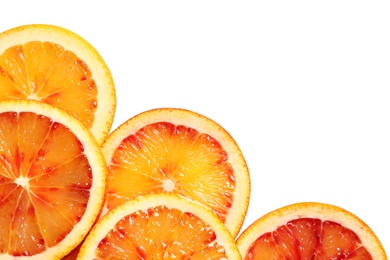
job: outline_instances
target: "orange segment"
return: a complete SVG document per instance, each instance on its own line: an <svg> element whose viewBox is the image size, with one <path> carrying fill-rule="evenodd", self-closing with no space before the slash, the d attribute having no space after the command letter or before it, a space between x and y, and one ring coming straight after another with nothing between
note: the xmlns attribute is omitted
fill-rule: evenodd
<svg viewBox="0 0 390 260"><path fill-rule="evenodd" d="M108 176L106 208L110 210L124 202L137 196L151 193L164 192L176 193L196 200L212 208L222 221L226 224L233 235L237 234L242 224L248 205L250 190L249 175L243 155L234 140L223 128L213 121L203 116L191 111L180 109L154 109L140 114L128 120L111 134L103 145L103 150L109 167Z"/></svg>
<svg viewBox="0 0 390 260"><path fill-rule="evenodd" d="M77 259L185 259L242 259L231 235L218 217L205 206L183 197L165 193L156 193L147 195L128 201L111 211L97 222L82 245Z"/></svg>
<svg viewBox="0 0 390 260"><path fill-rule="evenodd" d="M114 84L109 69L95 49L81 37L63 28L50 25L25 25L5 31L0 34L0 83L2 87L0 91L0 101L12 99L32 99L48 103L63 109L80 120L93 132L100 144L109 133L113 120L116 102Z"/></svg>
<svg viewBox="0 0 390 260"><path fill-rule="evenodd" d="M104 196L106 165L98 145L88 130L77 120L66 113L50 105L35 101L21 100L0 102L0 221L1 225L0 234L0 256L38 256L44 259L55 256L62 257L79 244L94 222L100 210Z"/></svg>
<svg viewBox="0 0 390 260"><path fill-rule="evenodd" d="M253 259L357 259L387 259L385 252L379 240L366 224L351 213L340 208L332 205L317 203L297 203L276 210L265 215L257 220L244 231L238 238L237 243L244 258L248 260Z"/></svg>

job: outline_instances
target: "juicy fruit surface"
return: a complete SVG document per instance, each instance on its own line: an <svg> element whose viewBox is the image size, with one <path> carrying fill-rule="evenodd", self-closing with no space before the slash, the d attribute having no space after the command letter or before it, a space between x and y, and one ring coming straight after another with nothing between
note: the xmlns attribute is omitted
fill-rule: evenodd
<svg viewBox="0 0 390 260"><path fill-rule="evenodd" d="M11 47L4 51L0 56L0 83L1 87L0 96L0 100L17 99L31 99L43 101L63 109L77 118L90 128L94 122L97 105L97 87L91 72L87 65L77 56L73 52L64 49L61 45L48 42L33 41Z"/></svg>
<svg viewBox="0 0 390 260"><path fill-rule="evenodd" d="M233 237L227 228L212 210L198 202L176 194L162 192L164 193L154 193L138 197L123 203L99 219L86 238L77 257L78 260L89 259L224 259L235 260L242 259Z"/></svg>
<svg viewBox="0 0 390 260"><path fill-rule="evenodd" d="M61 242L79 221L85 212L90 195L92 176L90 165L84 153L82 145L75 135L65 126L52 120L45 116L30 112L2 112L0 116L0 174L0 253L16 256L36 255Z"/></svg>
<svg viewBox="0 0 390 260"><path fill-rule="evenodd" d="M255 240L249 248L244 258L245 260L256 259L340 259L374 259L362 244L358 236L351 230L337 223L330 221L321 221L320 219L308 218L299 218L301 219L291 220L286 224L279 227L274 231L265 233Z"/></svg>
<svg viewBox="0 0 390 260"><path fill-rule="evenodd" d="M171 192L183 195L211 206L220 219L224 220L232 203L235 186L235 179L231 165L228 161L228 155L220 144L210 136L199 132L192 128L165 122L158 122L144 127L124 139L116 149L109 164L107 203L107 208L112 209L127 200L143 194L162 192Z"/></svg>
<svg viewBox="0 0 390 260"><path fill-rule="evenodd" d="M216 235L209 225L193 214L164 206L158 206L145 210L141 210L128 215L121 219L99 244L96 250L95 255L97 259L106 259L113 256L117 259L222 259L227 259L224 249L216 240Z"/></svg>

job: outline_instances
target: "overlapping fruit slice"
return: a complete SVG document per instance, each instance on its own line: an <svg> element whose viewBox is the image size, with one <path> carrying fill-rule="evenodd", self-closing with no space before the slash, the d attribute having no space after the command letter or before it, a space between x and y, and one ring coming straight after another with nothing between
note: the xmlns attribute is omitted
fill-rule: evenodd
<svg viewBox="0 0 390 260"><path fill-rule="evenodd" d="M81 122L62 110L48 104L37 101L27 100L0 101L0 258L11 259L18 257L27 256L33 259L59 259L68 253L80 243L91 228L100 212L105 192L106 164L100 148L92 134Z"/></svg>
<svg viewBox="0 0 390 260"><path fill-rule="evenodd" d="M219 218L206 206L182 196L166 193L156 193L135 198L124 203L112 210L97 222L87 237L80 250L77 260L92 259L196 259L202 260L207 259L219 259L240 260L241 256L231 234Z"/></svg>
<svg viewBox="0 0 390 260"><path fill-rule="evenodd" d="M92 45L78 35L66 29L53 25L35 24L16 27L0 33L0 101L12 99L32 99L48 103L63 109L83 122L91 131L99 143L103 142L111 129L116 107L116 100L114 84L110 71L102 58Z"/></svg>
<svg viewBox="0 0 390 260"><path fill-rule="evenodd" d="M361 220L351 213L339 207L330 204L304 202L290 205L280 208L265 215L257 220L244 231L238 238L237 243L244 260L257 259L267 260L272 259L341 259L360 260L366 259L381 260L388 260L383 247L373 231Z"/></svg>
<svg viewBox="0 0 390 260"><path fill-rule="evenodd" d="M107 197L105 207L107 212L128 200L143 195L160 192L165 192L179 194L203 203L211 208L225 224L235 237L238 233L245 217L248 205L250 192L250 184L248 168L239 147L227 131L214 121L204 116L189 110L174 108L163 108L146 111L131 118L112 132L103 145L103 150L108 166Z"/></svg>

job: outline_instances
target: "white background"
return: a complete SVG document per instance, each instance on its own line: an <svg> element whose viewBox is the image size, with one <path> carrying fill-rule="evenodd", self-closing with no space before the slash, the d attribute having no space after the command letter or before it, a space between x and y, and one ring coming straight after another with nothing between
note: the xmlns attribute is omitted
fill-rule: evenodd
<svg viewBox="0 0 390 260"><path fill-rule="evenodd" d="M390 3L386 1L208 1L132 1L128 3L116 1L36 1L7 1L1 3L0 31L27 23L46 23L58 25L74 31L92 44L100 53L111 70L117 89L117 111L113 129L132 116L147 109L162 107L182 107L201 113L222 125L235 139L242 150L251 173L252 189L250 205L243 229L264 213L288 204L303 201L316 201L338 205L354 213L369 225L390 254L390 190L389 186L390 154Z"/></svg>

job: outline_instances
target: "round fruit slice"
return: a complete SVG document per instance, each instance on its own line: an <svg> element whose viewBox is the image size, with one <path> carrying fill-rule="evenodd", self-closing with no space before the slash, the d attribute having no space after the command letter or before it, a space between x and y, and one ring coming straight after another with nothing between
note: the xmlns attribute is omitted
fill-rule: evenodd
<svg viewBox="0 0 390 260"><path fill-rule="evenodd" d="M280 208L265 215L257 220L246 229L237 239L237 244L240 250L241 254L245 260L256 259L355 259L364 259L387 260L384 249L376 236L370 228L361 220L356 216L349 212L339 207L327 204L311 202L303 202L290 205Z"/></svg>
<svg viewBox="0 0 390 260"><path fill-rule="evenodd" d="M81 122L62 110L51 105L37 101L27 100L0 101L0 244L0 259L12 259L25 256L31 259L59 259L68 253L82 241L99 215L104 198L105 190L106 165L101 149L90 132Z"/></svg>
<svg viewBox="0 0 390 260"><path fill-rule="evenodd" d="M113 122L116 105L116 100L114 84L110 71L100 55L89 43L78 35L66 29L51 25L33 24L16 27L0 33L0 101L12 99L32 99L48 103L63 109L83 122L92 132L99 143L103 142L110 130Z"/></svg>
<svg viewBox="0 0 390 260"><path fill-rule="evenodd" d="M108 172L106 210L110 210L124 202L137 196L158 192L169 192L186 196L211 207L235 237L239 231L246 214L250 193L250 183L248 169L242 153L234 140L219 124L204 116L189 110L174 108L161 108L143 112L131 118L112 132L103 145L103 151L109 168Z"/></svg>
<svg viewBox="0 0 390 260"><path fill-rule="evenodd" d="M138 197L124 203L111 211L97 222L82 245L77 259L155 259L226 259L233 260L242 258L232 236L220 219L207 207L199 203L179 195L164 193L156 193Z"/></svg>

